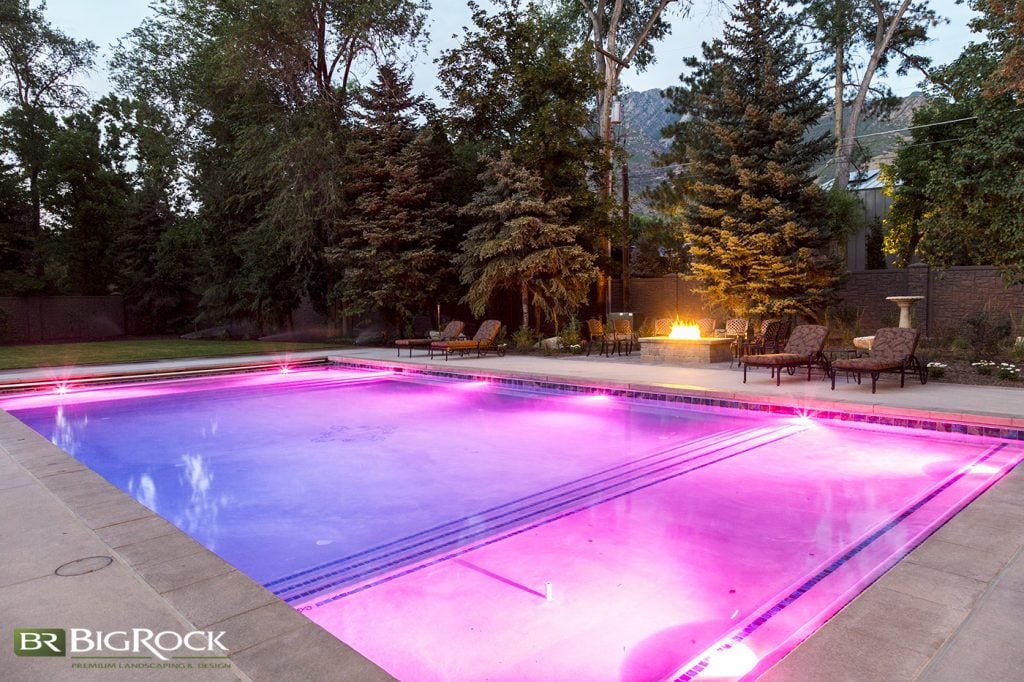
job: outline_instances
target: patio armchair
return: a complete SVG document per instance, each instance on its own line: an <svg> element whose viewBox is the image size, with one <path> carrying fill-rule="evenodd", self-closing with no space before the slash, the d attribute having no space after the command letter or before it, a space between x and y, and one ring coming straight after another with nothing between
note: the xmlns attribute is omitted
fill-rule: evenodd
<svg viewBox="0 0 1024 682"><path fill-rule="evenodd" d="M740 351L740 355L753 355L777 352L781 349L777 347L777 339L782 333L782 327L785 323L784 320L776 318L762 320L759 330L754 335L754 337L745 343Z"/></svg>
<svg viewBox="0 0 1024 682"><path fill-rule="evenodd" d="M486 320L480 326L473 338L468 340L433 341L430 345L430 357L432 358L435 351L443 352L446 361L453 352L459 351L462 356L474 350L477 352L477 357L481 357L491 349L495 349L500 357L504 355L504 346L495 347L495 341L502 325L499 320Z"/></svg>
<svg viewBox="0 0 1024 682"><path fill-rule="evenodd" d="M670 335L673 325L673 320L670 318L659 318L655 320L654 329L654 336L662 336L666 337Z"/></svg>
<svg viewBox="0 0 1024 682"><path fill-rule="evenodd" d="M700 335L703 338L709 338L714 337L717 323L716 319L710 318L702 318L696 321L699 329Z"/></svg>
<svg viewBox="0 0 1024 682"><path fill-rule="evenodd" d="M829 373L833 391L835 387L835 378L838 371L854 372L859 385L862 372L870 373L872 381L872 394L876 392L877 381L883 372L899 372L901 389L905 386L905 375L907 371L916 372L922 384L927 383L927 371L914 355L919 338L918 330L911 328L887 327L876 330L869 357L838 359L831 362Z"/></svg>
<svg viewBox="0 0 1024 682"><path fill-rule="evenodd" d="M749 326L749 320L746 318L734 318L726 320L725 332L726 336L733 339L730 345L731 356L730 365L740 357L747 338Z"/></svg>
<svg viewBox="0 0 1024 682"><path fill-rule="evenodd" d="M608 333L603 323L598 319L591 318L587 321L588 339L586 355L590 355L592 347L595 343L601 343L600 354L608 356L608 349L614 345L613 334Z"/></svg>
<svg viewBox="0 0 1024 682"><path fill-rule="evenodd" d="M617 318L613 320L613 330L612 339L620 357L622 353L622 345L627 343L627 356L632 352L635 337L632 322L629 318Z"/></svg>
<svg viewBox="0 0 1024 682"><path fill-rule="evenodd" d="M406 346L409 350L409 357L412 357L412 351L414 347L421 347L428 348L435 341L451 341L456 339L463 331L465 325L462 321L456 320L451 320L442 331L438 339L426 338L395 339L398 355L400 357L401 349Z"/></svg>
<svg viewBox="0 0 1024 682"><path fill-rule="evenodd" d="M780 385L782 370L789 369L793 373L796 367L807 365L807 380L810 381L812 366L817 362L822 362L827 367L823 358L822 352L828 333L828 328L820 325L797 325L781 352L750 355L744 355L741 359L743 366L743 380L746 384L748 366L763 366L770 367L777 384Z"/></svg>

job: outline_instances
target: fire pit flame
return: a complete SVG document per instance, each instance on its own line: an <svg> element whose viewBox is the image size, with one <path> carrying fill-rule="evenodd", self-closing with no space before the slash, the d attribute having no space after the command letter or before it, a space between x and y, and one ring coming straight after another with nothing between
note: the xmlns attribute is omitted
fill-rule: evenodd
<svg viewBox="0 0 1024 682"><path fill-rule="evenodd" d="M668 339L701 339L700 328L694 324L677 323L672 326Z"/></svg>

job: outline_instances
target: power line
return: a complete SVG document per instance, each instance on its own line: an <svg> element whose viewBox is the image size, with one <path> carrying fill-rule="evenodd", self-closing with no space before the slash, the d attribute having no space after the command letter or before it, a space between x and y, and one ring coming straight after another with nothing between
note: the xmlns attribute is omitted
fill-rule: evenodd
<svg viewBox="0 0 1024 682"><path fill-rule="evenodd" d="M874 133L870 133L854 136L854 139L860 139L877 136L886 135L937 126L963 122L972 120L976 120L981 117L976 115L968 117L913 126L901 129L896 129ZM1024 111L1024 108L1012 109L1008 113L1014 113Z"/></svg>

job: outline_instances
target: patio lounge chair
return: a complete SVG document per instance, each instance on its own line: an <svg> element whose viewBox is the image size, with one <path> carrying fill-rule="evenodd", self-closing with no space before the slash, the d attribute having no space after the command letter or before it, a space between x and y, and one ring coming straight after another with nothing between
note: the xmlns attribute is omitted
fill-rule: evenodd
<svg viewBox="0 0 1024 682"><path fill-rule="evenodd" d="M411 357L413 347L419 347L428 348L435 341L448 341L455 340L462 332L465 326L462 321L455 320L451 320L442 331L439 339L423 338L399 339L395 341L399 357L403 347L409 348L409 356Z"/></svg>
<svg viewBox="0 0 1024 682"><path fill-rule="evenodd" d="M905 375L908 370L916 372L922 384L927 383L927 371L914 355L919 337L919 331L912 328L886 327L878 330L875 335L869 357L838 359L831 363L829 371L833 391L835 387L835 376L838 371L855 372L857 383L861 384L861 373L866 372L870 373L872 380L872 393L876 392L877 381L882 372L899 372L901 389L905 384Z"/></svg>
<svg viewBox="0 0 1024 682"><path fill-rule="evenodd" d="M430 357L432 358L435 351L443 351L446 361L453 352L458 351L463 355L474 350L477 352L477 357L481 357L494 347L494 343L502 325L499 320L486 320L480 326L473 338L468 340L435 341L430 344ZM504 356L504 347L496 347L499 356Z"/></svg>
<svg viewBox="0 0 1024 682"><path fill-rule="evenodd" d="M781 381L781 375L784 368L794 369L799 366L807 365L807 379L811 380L811 370L814 363L822 360L822 352L828 333L827 327L819 325L797 325L782 352L752 355L746 355L741 358L744 372L744 383L746 383L747 370L748 366L764 366L771 367L778 386Z"/></svg>
<svg viewBox="0 0 1024 682"><path fill-rule="evenodd" d="M700 335L703 338L710 338L715 336L717 321L712 318L702 318L697 321L697 325L699 329Z"/></svg>
<svg viewBox="0 0 1024 682"><path fill-rule="evenodd" d="M608 356L608 349L614 346L614 335L607 332L603 323L598 319L591 318L587 321L588 331L588 342L586 355L589 356L593 345L599 342L601 345L600 350L600 354Z"/></svg>

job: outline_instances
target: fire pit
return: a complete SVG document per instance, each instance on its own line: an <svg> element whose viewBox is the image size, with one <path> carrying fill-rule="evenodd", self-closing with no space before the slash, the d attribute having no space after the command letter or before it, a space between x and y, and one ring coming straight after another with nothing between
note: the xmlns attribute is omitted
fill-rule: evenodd
<svg viewBox="0 0 1024 682"><path fill-rule="evenodd" d="M643 337L639 339L642 360L691 364L707 364L719 362L729 362L731 358L730 345L734 339L726 337L702 337L696 324L674 324L669 336Z"/></svg>

